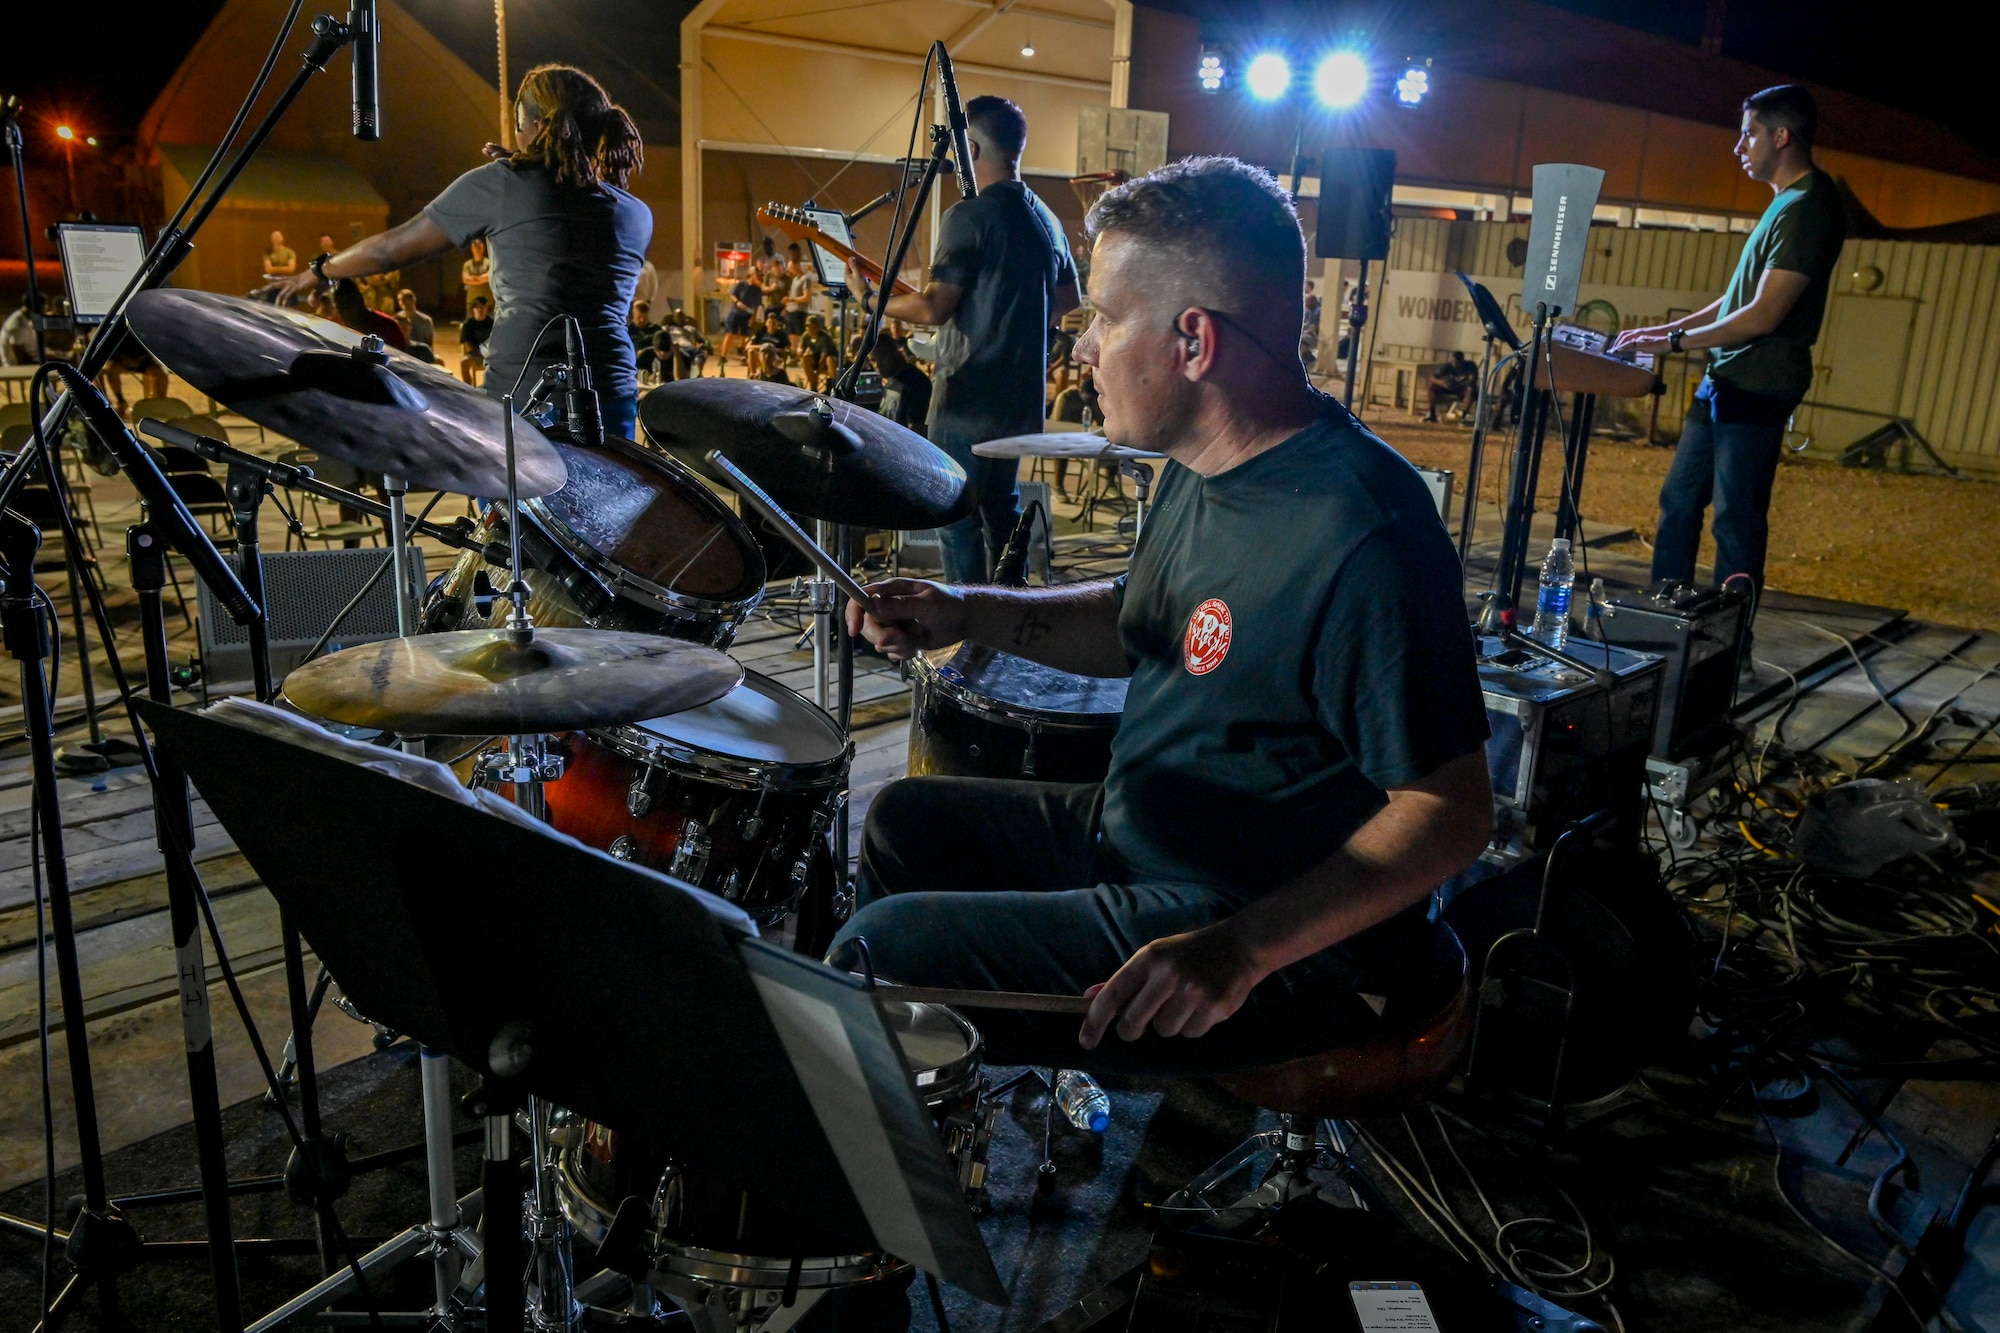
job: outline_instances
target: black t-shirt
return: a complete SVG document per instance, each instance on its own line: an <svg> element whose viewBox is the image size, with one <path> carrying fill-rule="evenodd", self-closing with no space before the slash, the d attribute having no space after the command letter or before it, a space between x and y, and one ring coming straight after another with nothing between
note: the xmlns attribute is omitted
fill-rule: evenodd
<svg viewBox="0 0 2000 1333"><path fill-rule="evenodd" d="M489 317L469 317L460 324L459 338L461 345L469 350L480 351L490 339L493 327L493 318Z"/></svg>
<svg viewBox="0 0 2000 1333"><path fill-rule="evenodd" d="M733 301L739 303L754 312L761 306L763 293L760 285L747 277L735 283L731 293Z"/></svg>
<svg viewBox="0 0 2000 1333"><path fill-rule="evenodd" d="M963 287L964 294L950 322L963 337L963 361L953 364L941 347L934 425L988 439L1042 429L1051 303L1056 288L1077 278L1059 220L1021 181L1007 181L988 186L973 198L961 200L944 214L931 280Z"/></svg>
<svg viewBox="0 0 2000 1333"><path fill-rule="evenodd" d="M625 191L609 185L578 187L559 183L542 168L495 161L462 174L423 210L457 247L483 236L489 244L491 288L499 310L489 347L486 391L496 397L506 393L526 365L539 368L562 361L564 342L559 324L536 346L537 335L558 313L576 317L582 328L585 355L598 390L618 397L637 393L635 354L626 325L653 228L650 208ZM530 369L521 382L532 386L536 374Z"/></svg>
<svg viewBox="0 0 2000 1333"><path fill-rule="evenodd" d="M932 381L914 364L906 364L900 371L884 376L885 392L879 409L882 415L902 425L921 431L928 419L932 393Z"/></svg>
<svg viewBox="0 0 2000 1333"><path fill-rule="evenodd" d="M1427 487L1412 467L1329 398L1323 419L1279 445L1213 478L1167 462L1121 594L1120 635L1133 671L1105 788L1102 823L1106 843L1135 879L1218 884L1253 896L1278 887L1335 851L1387 801L1385 789L1407 784L1482 746L1488 732L1456 554Z"/></svg>

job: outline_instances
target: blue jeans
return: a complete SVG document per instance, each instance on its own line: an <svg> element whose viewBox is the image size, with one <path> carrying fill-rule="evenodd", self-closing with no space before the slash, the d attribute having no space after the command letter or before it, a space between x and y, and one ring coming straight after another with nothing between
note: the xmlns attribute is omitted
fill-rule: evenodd
<svg viewBox="0 0 2000 1333"><path fill-rule="evenodd" d="M1041 428L1038 422L1018 432L991 433L960 430L941 424L933 425L932 441L964 469L978 498L974 513L938 531L946 583L984 583L990 579L992 568L1019 518L1018 459L983 459L970 451L973 444L1012 433L1030 433Z"/></svg>
<svg viewBox="0 0 2000 1333"><path fill-rule="evenodd" d="M1693 583L1705 509L1713 502L1713 531L1716 543L1715 580L1718 585L1737 574L1747 574L1757 589L1762 589L1768 540L1768 509L1791 404L1732 392L1705 378L1685 419L1678 448L1659 497L1660 515L1651 572L1652 579Z"/></svg>
<svg viewBox="0 0 2000 1333"><path fill-rule="evenodd" d="M600 397L600 413L603 427L606 437L628 440L636 440L638 396L615 396L603 393Z"/></svg>
<svg viewBox="0 0 2000 1333"><path fill-rule="evenodd" d="M911 985L1074 994L1108 978L1143 945L1215 923L1237 911L1251 895L1223 885L1131 881L1100 838L1101 786L958 777L916 777L891 783L875 798L867 817L856 884L860 908L835 938L830 957L857 935L867 940L874 970L883 978ZM1386 996L1392 1009L1431 993L1435 934L1422 905L1267 977L1236 1014L1200 1038L1145 1036L1129 1042L1111 1034L1091 1053L1078 1046L1079 1017L979 1009L969 1014L986 1040L990 1062L1080 1068L1128 1074L1196 1076L1268 1064L1329 1048L1378 1029L1378 1020L1356 991Z"/></svg>

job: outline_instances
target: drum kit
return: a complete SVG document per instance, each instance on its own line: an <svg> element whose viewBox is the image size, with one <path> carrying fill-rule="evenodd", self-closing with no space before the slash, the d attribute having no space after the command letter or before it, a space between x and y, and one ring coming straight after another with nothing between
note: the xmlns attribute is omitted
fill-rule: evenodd
<svg viewBox="0 0 2000 1333"><path fill-rule="evenodd" d="M298 311L194 291L143 292L131 303L132 332L170 369L243 416L375 476L396 500L407 486L473 495L478 517L420 529L461 552L407 616L405 637L341 650L296 668L283 683L283 703L329 725L375 729L414 750L439 737L462 756L461 777L505 794L563 834L717 894L767 928L793 914L837 921L842 874L826 837L843 815L852 743L833 713L731 658L727 649L764 594L765 561L746 523L703 478L717 479L778 516L825 576L812 600L825 625L852 579L781 511L833 524L930 528L957 519L970 504L963 471L920 437L864 409L767 382L707 379L661 385L641 405L647 442L575 439L536 423L551 375L518 413L431 366ZM705 1180L699 1166L542 1103L523 1118L530 1138L529 1236L536 1246L527 1311L535 1327L573 1327L604 1281L572 1286L574 1244L596 1245L603 1272L631 1284L629 1312L650 1313L653 1290L674 1298L702 1329L784 1329L805 1313L815 1293L877 1282L905 1268L890 1255L821 1253L804 1222ZM970 1202L981 1201L994 1107L984 1099L979 1032L950 1007L886 998L881 1002ZM962 707L971 723L1018 735L1023 776L1068 774L1072 741L1050 684L1006 675L993 712L972 707L991 657L922 668L927 710ZM440 1306L453 1297L460 1255L478 1242L450 1218L450 1116L435 1126L426 1105L434 1183L448 1194L433 1216ZM391 518L393 552L413 535L400 513L294 472L288 479L317 495ZM1118 705L1103 694L1071 691L1091 715L1083 747L1107 738ZM645 1225L613 1225L636 1199Z"/></svg>

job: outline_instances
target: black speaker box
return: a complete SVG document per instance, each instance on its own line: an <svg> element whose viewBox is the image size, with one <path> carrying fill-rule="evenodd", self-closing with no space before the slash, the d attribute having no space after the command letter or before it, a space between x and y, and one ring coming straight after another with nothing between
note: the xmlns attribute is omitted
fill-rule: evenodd
<svg viewBox="0 0 2000 1333"><path fill-rule="evenodd" d="M1330 148L1323 150L1320 161L1320 189L1315 250L1321 258L1384 260L1388 257L1391 223L1391 199L1397 157L1392 149Z"/></svg>

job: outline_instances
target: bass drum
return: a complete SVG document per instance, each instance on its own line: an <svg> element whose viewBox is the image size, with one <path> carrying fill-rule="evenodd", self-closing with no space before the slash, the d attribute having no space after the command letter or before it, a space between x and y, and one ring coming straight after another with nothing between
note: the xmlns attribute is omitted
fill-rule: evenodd
<svg viewBox="0 0 2000 1333"><path fill-rule="evenodd" d="M1092 677L1065 672L968 642L911 660L912 714L907 771L909 775L947 775L1081 783L1102 781L1109 770L1112 740L1121 718L1128 686L1127 679Z"/></svg>
<svg viewBox="0 0 2000 1333"><path fill-rule="evenodd" d="M689 470L662 452L627 441L610 439L595 447L552 441L569 471L566 485L550 495L523 501L522 557L528 567L529 611L538 626L577 626L654 633L725 649L764 591L766 563L748 526ZM505 567L489 563L480 551L468 551L430 586L422 611L424 632L503 627L510 609L504 593L512 581ZM504 509L496 505L487 509L479 538L505 548L509 540Z"/></svg>
<svg viewBox="0 0 2000 1333"><path fill-rule="evenodd" d="M647 1220L639 1243L652 1280L672 1294L699 1297L717 1288L736 1293L735 1312L741 1325L754 1327L768 1302L757 1297L793 1286L805 1292L873 1283L907 1267L898 1258L880 1253L840 1253L841 1246L800 1218L703 1174L696 1162L668 1158L589 1120L572 1121L558 1159L558 1193L562 1212L584 1240L601 1247L622 1204L637 1199ZM880 1008L902 1051L919 1095L931 1112L967 1200L977 1209L984 1201L987 1152L997 1105L984 1098L983 1041L971 1023L955 1011L938 1005L883 1000Z"/></svg>
<svg viewBox="0 0 2000 1333"><path fill-rule="evenodd" d="M552 826L588 845L693 883L735 903L768 927L794 907L824 851L824 836L844 792L851 747L832 718L793 691L756 672L746 672L742 684L712 703L635 724L563 735L556 743L565 758L563 774L543 788Z"/></svg>

